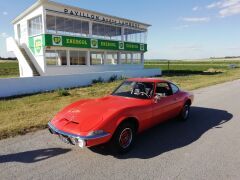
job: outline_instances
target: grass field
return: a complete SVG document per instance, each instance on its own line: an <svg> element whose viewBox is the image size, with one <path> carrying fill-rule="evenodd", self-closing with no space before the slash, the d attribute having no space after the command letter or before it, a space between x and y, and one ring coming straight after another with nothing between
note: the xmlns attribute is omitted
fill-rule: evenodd
<svg viewBox="0 0 240 180"><path fill-rule="evenodd" d="M19 72L18 63L17 61L1 60L0 61L0 78L18 77L19 77Z"/></svg>
<svg viewBox="0 0 240 180"><path fill-rule="evenodd" d="M0 100L0 114L1 118L0 123L0 139L6 138L8 137L26 133L32 131L45 128L48 121L63 107L77 100L85 98L91 98L103 96L109 94L121 81L120 80L110 83L102 83L93 85L93 86L68 90L70 94L69 96L61 96L57 91L46 93L28 96L5 100ZM167 62L163 61L159 62L157 61L147 62L145 65L146 68L161 68L163 71L163 78L173 81L182 88L187 90L191 90L228 81L234 80L240 78L240 68L230 69L228 64L236 64L240 67L240 61L225 60L217 61L172 61L170 64L170 68L169 72ZM8 62L0 64L0 69L7 69L8 66L11 70L7 70L9 76L16 74L17 63L13 64ZM6 75L0 74L3 78ZM12 70L14 68L15 66L15 71Z"/></svg>

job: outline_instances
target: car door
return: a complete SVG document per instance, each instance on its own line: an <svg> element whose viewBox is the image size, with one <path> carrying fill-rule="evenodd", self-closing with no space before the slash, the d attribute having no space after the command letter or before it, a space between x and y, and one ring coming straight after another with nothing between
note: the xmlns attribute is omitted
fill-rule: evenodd
<svg viewBox="0 0 240 180"><path fill-rule="evenodd" d="M173 111L176 109L176 97L173 95L172 90L170 84L165 82L160 82L162 83L156 83L155 93L155 97L157 94L160 98L158 101L154 100L152 106L152 112L153 118L156 124L164 121L168 119L172 118L177 114Z"/></svg>

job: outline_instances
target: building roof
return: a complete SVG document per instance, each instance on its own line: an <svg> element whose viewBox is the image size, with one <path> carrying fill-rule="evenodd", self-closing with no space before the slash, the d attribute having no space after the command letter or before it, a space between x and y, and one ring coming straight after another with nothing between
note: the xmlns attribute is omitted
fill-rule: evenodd
<svg viewBox="0 0 240 180"><path fill-rule="evenodd" d="M55 2L54 1L44 0L38 0L38 1L34 3L31 7L28 8L24 11L12 21L13 24L20 20L21 19L25 16L33 11L40 6L46 3L46 4L50 4L54 5L67 7L70 8L78 9L83 11L87 11L91 13L95 13L102 16L107 16L113 18L119 19L122 20L129 21L146 26L152 26L149 24L144 23L129 19L119 17L111 15L98 12L77 7Z"/></svg>

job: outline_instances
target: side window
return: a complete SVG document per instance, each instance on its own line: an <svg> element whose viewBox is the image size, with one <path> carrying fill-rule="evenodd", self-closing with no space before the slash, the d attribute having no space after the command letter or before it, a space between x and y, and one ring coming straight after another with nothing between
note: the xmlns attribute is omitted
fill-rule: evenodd
<svg viewBox="0 0 240 180"><path fill-rule="evenodd" d="M173 94L176 94L179 90L179 89L176 85L172 84L170 84L172 91Z"/></svg>
<svg viewBox="0 0 240 180"><path fill-rule="evenodd" d="M169 87L168 83L157 83L156 88L156 94L157 94L161 96L168 96L172 95L172 92L170 87Z"/></svg>

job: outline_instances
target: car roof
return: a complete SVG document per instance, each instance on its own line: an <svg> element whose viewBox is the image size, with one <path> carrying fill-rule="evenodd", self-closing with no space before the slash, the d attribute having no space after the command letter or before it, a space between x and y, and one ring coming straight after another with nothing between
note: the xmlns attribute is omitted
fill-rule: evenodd
<svg viewBox="0 0 240 180"><path fill-rule="evenodd" d="M169 81L159 78L130 78L126 80L128 81L143 82L155 82L153 83L162 82L167 82L168 84Z"/></svg>

